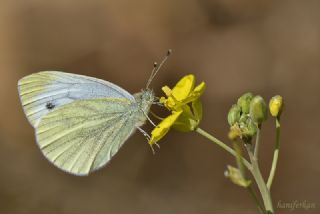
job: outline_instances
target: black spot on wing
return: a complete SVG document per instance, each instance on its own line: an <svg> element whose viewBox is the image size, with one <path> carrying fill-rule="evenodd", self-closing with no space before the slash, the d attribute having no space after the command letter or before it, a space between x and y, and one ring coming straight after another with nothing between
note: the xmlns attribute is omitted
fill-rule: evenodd
<svg viewBox="0 0 320 214"><path fill-rule="evenodd" d="M49 102L46 104L46 108L49 110L51 110L55 108L55 104L51 102Z"/></svg>

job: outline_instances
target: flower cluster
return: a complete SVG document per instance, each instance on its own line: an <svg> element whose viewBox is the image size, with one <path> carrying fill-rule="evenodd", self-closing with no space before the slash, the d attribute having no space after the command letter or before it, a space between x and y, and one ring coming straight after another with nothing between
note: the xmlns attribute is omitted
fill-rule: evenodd
<svg viewBox="0 0 320 214"><path fill-rule="evenodd" d="M249 92L244 94L238 99L237 103L232 106L229 111L227 119L230 126L229 138L232 140L239 137L245 142L250 142L253 136L256 135L257 130L261 125L267 118L267 107L266 103L262 97L258 95L254 96ZM283 108L282 97L278 95L272 98L269 103L270 114L274 117L279 117Z"/></svg>

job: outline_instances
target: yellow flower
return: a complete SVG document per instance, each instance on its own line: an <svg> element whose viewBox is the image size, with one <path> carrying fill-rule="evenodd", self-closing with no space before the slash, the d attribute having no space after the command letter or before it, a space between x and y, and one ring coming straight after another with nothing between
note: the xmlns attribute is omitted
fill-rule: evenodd
<svg viewBox="0 0 320 214"><path fill-rule="evenodd" d="M169 110L176 111L180 110L188 103L192 102L196 100L201 96L205 89L205 84L204 82L200 83L196 88L195 85L195 79L194 75L191 74L184 77L176 84L172 90L167 86L164 86L162 89L166 95L167 97L168 98L162 97L160 98L160 102L164 104Z"/></svg>
<svg viewBox="0 0 320 214"><path fill-rule="evenodd" d="M199 85L195 87L195 76L191 74L185 76L175 85L173 89L171 89L167 86L164 86L162 89L168 98L162 97L160 99L160 103L163 103L166 108L171 111L182 111L181 115L173 125L173 127L179 131L185 132L194 130L200 122L202 118L202 106L201 102L199 98L203 93L205 89L205 83L203 82L199 84Z"/></svg>
<svg viewBox="0 0 320 214"><path fill-rule="evenodd" d="M194 130L198 125L202 118L202 105L200 99L199 99L205 89L205 83L203 82L195 87L195 79L194 75L185 75L171 90L167 85L162 88L167 97L161 97L160 101L167 109L171 111L171 115L162 120L158 125L151 133L151 138L148 144L152 145L159 141L168 132L171 127L175 128L177 130L185 132Z"/></svg>

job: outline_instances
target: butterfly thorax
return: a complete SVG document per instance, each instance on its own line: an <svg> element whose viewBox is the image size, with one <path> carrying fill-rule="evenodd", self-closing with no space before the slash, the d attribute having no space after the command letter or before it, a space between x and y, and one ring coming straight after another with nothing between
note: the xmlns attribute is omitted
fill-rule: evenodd
<svg viewBox="0 0 320 214"><path fill-rule="evenodd" d="M137 125L140 126L144 124L147 118L146 116L148 115L150 108L153 103L155 98L154 95L153 91L150 89L146 89L141 92L134 94L134 97L136 101L137 109L140 113L141 114L137 114Z"/></svg>

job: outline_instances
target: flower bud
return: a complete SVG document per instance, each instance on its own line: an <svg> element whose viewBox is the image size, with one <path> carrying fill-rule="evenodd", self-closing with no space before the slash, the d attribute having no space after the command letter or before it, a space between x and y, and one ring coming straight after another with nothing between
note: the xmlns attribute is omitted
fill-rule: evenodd
<svg viewBox="0 0 320 214"><path fill-rule="evenodd" d="M237 139L237 138L241 136L241 132L237 125L233 125L235 126L231 126L231 127L228 134L228 138L233 141Z"/></svg>
<svg viewBox="0 0 320 214"><path fill-rule="evenodd" d="M247 114L242 114L239 120L240 127L244 126L243 125L243 124L247 124L249 120L251 120L249 115Z"/></svg>
<svg viewBox="0 0 320 214"><path fill-rule="evenodd" d="M259 124L260 124L267 119L267 108L266 104L264 100L261 96L255 96L252 100L250 104L250 116L253 121L258 123Z"/></svg>
<svg viewBox="0 0 320 214"><path fill-rule="evenodd" d="M270 100L269 104L269 108L270 112L273 117L277 117L280 116L283 108L283 98L279 95L277 95L273 97Z"/></svg>
<svg viewBox="0 0 320 214"><path fill-rule="evenodd" d="M238 99L237 103L239 107L240 106L243 113L248 114L250 109L250 103L253 97L252 93L249 92L244 94Z"/></svg>
<svg viewBox="0 0 320 214"><path fill-rule="evenodd" d="M250 180L246 180L241 174L240 170L236 168L229 165L228 164L227 169L224 174L227 178L228 178L235 184L239 186L247 188L249 185L250 187L251 182Z"/></svg>
<svg viewBox="0 0 320 214"><path fill-rule="evenodd" d="M248 120L244 127L241 129L242 133L242 135L243 137L249 139L247 138L251 139L255 134L256 136L257 131L257 127L255 123L250 119L251 120Z"/></svg>
<svg viewBox="0 0 320 214"><path fill-rule="evenodd" d="M239 121L241 114L241 109L238 105L234 104L230 109L227 117L228 122L230 126L232 126L237 122Z"/></svg>

